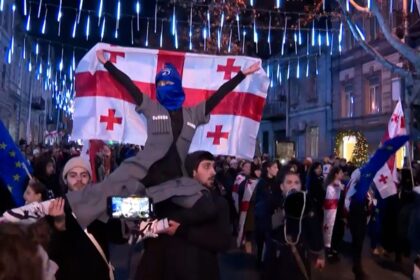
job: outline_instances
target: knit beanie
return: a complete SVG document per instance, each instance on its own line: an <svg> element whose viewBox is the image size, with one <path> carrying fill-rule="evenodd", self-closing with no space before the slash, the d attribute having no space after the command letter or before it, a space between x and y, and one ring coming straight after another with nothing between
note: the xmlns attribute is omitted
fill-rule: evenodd
<svg viewBox="0 0 420 280"><path fill-rule="evenodd" d="M63 181L66 182L66 176L68 172L72 169L76 167L80 167L86 169L92 179L92 172L90 164L88 161L79 156L78 157L74 157L69 160L65 165L63 169L62 176Z"/></svg>
<svg viewBox="0 0 420 280"><path fill-rule="evenodd" d="M193 171L197 169L201 161L205 160L209 160L214 161L214 157L210 152L206 151L198 151L188 154L185 160L185 168L187 173L189 177L193 177Z"/></svg>

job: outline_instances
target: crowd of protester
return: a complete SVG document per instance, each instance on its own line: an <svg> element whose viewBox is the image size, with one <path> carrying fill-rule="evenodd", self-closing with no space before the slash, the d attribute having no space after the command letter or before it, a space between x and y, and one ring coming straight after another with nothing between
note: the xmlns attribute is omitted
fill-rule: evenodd
<svg viewBox="0 0 420 280"><path fill-rule="evenodd" d="M180 256L179 251L187 245L175 238L184 238L207 253L191 253L190 249L182 249L183 256L191 254L184 266L168 266L169 270L188 269L191 279L218 279L217 254L231 249L238 249L254 255L263 279L276 279L280 273L287 279L310 279L311 264L321 270L326 263L338 263L345 244L344 237L348 224L348 215L344 206L346 186L356 166L344 159L333 156L317 161L307 158L301 161L292 159L284 165L265 154L249 161L221 155L209 161L215 161L211 184L217 192L218 209L219 217L211 229L216 229L211 236L208 228L188 231L176 225L165 246L173 247L173 255L169 256L172 261ZM39 202L54 198L60 198L51 203L49 216L41 222L24 228L8 224L0 224L0 279L13 279L7 276L21 274L17 279L77 279L83 273L87 279L114 279L110 268L108 247L110 242L123 243L129 240L128 226L119 220L111 220L107 223L96 221L89 225L87 231L93 234L98 241L102 254L98 254L97 245L92 243L77 222L62 197L69 191L73 191L83 187L94 179L98 181L104 180L121 162L137 153L142 148L134 145L101 145L90 165L84 165L79 157L83 149L75 143L64 146L45 147L41 145L33 146L20 141L20 148L30 162L33 170L33 178L29 180L23 196L26 203ZM410 257L416 270L420 264L418 257L420 250L420 165L413 164L412 168L404 168L398 171L400 176L397 194L383 200L373 185L368 193L364 210L368 215L368 235L372 257L392 258L397 264ZM330 193L337 193L338 204L330 241L326 241L324 223L326 212L326 197ZM0 215L6 210L14 207L13 201L5 186L0 186ZM356 279L368 279L368 275L357 261L352 264ZM18 271L25 259L30 259L35 269ZM55 268L45 262L45 254L39 254L40 249L59 266ZM153 255L149 258L149 263L165 261L163 256ZM205 269L201 268L199 258L209 266ZM6 256L12 256L16 261L11 263ZM229 238L222 235L227 231ZM96 274L88 275L92 270Z"/></svg>

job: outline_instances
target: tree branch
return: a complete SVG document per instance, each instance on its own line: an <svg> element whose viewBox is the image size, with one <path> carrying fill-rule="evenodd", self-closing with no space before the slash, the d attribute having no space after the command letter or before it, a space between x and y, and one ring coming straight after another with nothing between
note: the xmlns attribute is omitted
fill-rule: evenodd
<svg viewBox="0 0 420 280"><path fill-rule="evenodd" d="M418 10L419 16L420 14L420 0L416 0L417 12Z"/></svg>
<svg viewBox="0 0 420 280"><path fill-rule="evenodd" d="M409 71L396 65L388 60L381 54L364 40L360 36L349 14L346 10L345 5L342 0L338 0L339 5L346 20L346 22L350 29L352 34L357 40L363 49L368 53L374 57L374 59L381 63L381 64L392 72L396 73L406 78L412 79L412 73Z"/></svg>
<svg viewBox="0 0 420 280"><path fill-rule="evenodd" d="M380 28L386 39L390 44L394 48L404 57L414 65L420 65L420 56L417 51L400 41L400 39L393 34L388 25L385 21L383 16L377 5L376 0L371 0L371 10L373 14L378 22Z"/></svg>
<svg viewBox="0 0 420 280"><path fill-rule="evenodd" d="M369 9L367 8L369 7L364 7L360 5L353 0L350 0L350 4L358 11L366 13L370 13Z"/></svg>

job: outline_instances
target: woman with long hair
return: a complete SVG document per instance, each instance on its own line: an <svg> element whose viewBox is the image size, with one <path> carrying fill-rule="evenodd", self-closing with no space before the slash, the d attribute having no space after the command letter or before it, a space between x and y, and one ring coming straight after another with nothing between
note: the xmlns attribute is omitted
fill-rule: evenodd
<svg viewBox="0 0 420 280"><path fill-rule="evenodd" d="M341 182L344 175L343 170L338 166L331 168L331 169L325 181L326 190L326 194L324 202L324 221L323 225L324 233L324 245L326 248L328 261L333 262L339 261L338 253L344 233L344 215L343 211L344 201L344 186Z"/></svg>

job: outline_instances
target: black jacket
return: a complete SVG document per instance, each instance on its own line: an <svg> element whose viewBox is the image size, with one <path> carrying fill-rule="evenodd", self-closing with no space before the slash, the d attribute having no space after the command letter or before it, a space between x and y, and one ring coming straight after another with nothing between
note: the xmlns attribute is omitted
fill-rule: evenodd
<svg viewBox="0 0 420 280"><path fill-rule="evenodd" d="M86 279L105 280L109 279L109 270L108 266L103 258L71 213L71 209L66 209L65 213L66 219L66 230L61 232L57 231L53 232L48 249L50 258L60 267L55 276L57 280L72 280L77 279L82 280ZM87 227L88 232L94 236L104 252L109 261L108 243L111 241L118 243L124 242L120 220L110 220L106 224L96 220Z"/></svg>
<svg viewBox="0 0 420 280"><path fill-rule="evenodd" d="M317 216L317 212L312 199L307 195L305 211L302 222L302 229L299 235L299 217L291 217L287 218L287 226L286 230L288 235L288 241L295 242L299 236L299 240L296 245L299 255L309 277L311 269L310 264L310 252L314 257L323 253L323 237L321 224L320 220ZM304 280L305 278L301 268L297 265L297 261L290 245L286 242L284 234L284 222L281 226L271 231L270 236L266 243L267 247L264 266L263 275L262 279L278 279L281 274L281 279L300 280Z"/></svg>
<svg viewBox="0 0 420 280"><path fill-rule="evenodd" d="M160 235L159 238L146 240L145 245L145 253L141 261L137 275L137 279L158 280L199 280L203 279L214 280L219 279L218 253L227 250L230 244L229 210L226 200L216 191L211 191L211 199L213 200L216 210L215 216L211 219L197 223L186 225L181 224L174 236ZM177 209L181 211L186 209Z"/></svg>

